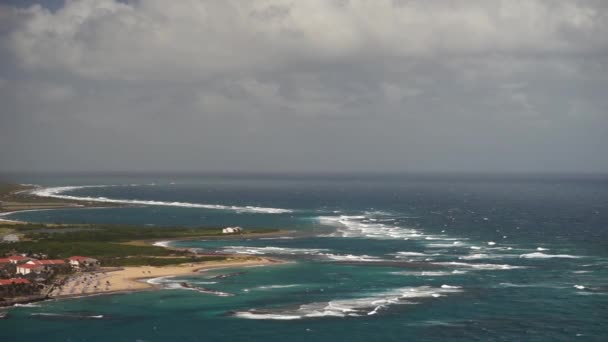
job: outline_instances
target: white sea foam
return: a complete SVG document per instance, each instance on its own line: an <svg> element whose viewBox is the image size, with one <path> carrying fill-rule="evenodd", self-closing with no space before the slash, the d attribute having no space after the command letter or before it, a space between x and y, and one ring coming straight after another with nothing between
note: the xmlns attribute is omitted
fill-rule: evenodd
<svg viewBox="0 0 608 342"><path fill-rule="evenodd" d="M574 285L573 287L579 290L583 290L587 288L586 287L582 285Z"/></svg>
<svg viewBox="0 0 608 342"><path fill-rule="evenodd" d="M90 185L88 186L70 186L60 187L40 188L31 191L31 193L38 196L82 201L88 201L104 203L129 204L152 206L166 206L192 208L197 208L235 211L241 213L256 213L277 214L290 213L294 211L287 209L250 206L238 206L211 204L206 204L183 202L170 202L162 201L140 200L118 199L112 199L104 197L76 196L62 194L69 191L86 188L91 188L108 187L105 185Z"/></svg>
<svg viewBox="0 0 608 342"><path fill-rule="evenodd" d="M437 262L436 265L450 266L459 267L471 268L477 270L505 270L522 269L528 267L522 266L518 266L506 264L476 264L472 263L454 262Z"/></svg>
<svg viewBox="0 0 608 342"><path fill-rule="evenodd" d="M400 271L398 272L390 272L390 274L398 275L415 276L427 277L444 276L448 276L455 275L456 273L444 271Z"/></svg>
<svg viewBox="0 0 608 342"><path fill-rule="evenodd" d="M366 255L355 255L349 254L345 255L327 254L320 254L331 260L340 261L352 261L373 262L386 261L386 260L378 258L378 257Z"/></svg>
<svg viewBox="0 0 608 342"><path fill-rule="evenodd" d="M413 228L403 227L387 223L388 219L384 218L380 219L371 215L390 215L390 213L378 212L366 212L366 215L355 215L325 216L318 217L320 224L330 225L336 228L336 232L330 236L351 237L356 238L360 237L374 239L423 240L444 240L449 241L454 240L454 238L438 235L425 234L418 230Z"/></svg>
<svg viewBox="0 0 608 342"><path fill-rule="evenodd" d="M302 286L299 284L290 284L286 285L271 285L259 286L254 289L262 290L279 289L286 288L290 288Z"/></svg>
<svg viewBox="0 0 608 342"><path fill-rule="evenodd" d="M442 289L460 289L463 287L459 286L453 286L444 284L444 285L441 286Z"/></svg>
<svg viewBox="0 0 608 342"><path fill-rule="evenodd" d="M54 317L64 318L83 319L101 319L105 316L101 315L86 315L72 314L50 313L31 313L30 316Z"/></svg>
<svg viewBox="0 0 608 342"><path fill-rule="evenodd" d="M17 307L40 307L40 305L33 303L29 303L23 304L17 303L12 306Z"/></svg>
<svg viewBox="0 0 608 342"><path fill-rule="evenodd" d="M173 276L164 276L162 277L152 278L145 281L149 284L154 285L163 285L165 284L174 282L175 281L171 279L175 277Z"/></svg>
<svg viewBox="0 0 608 342"><path fill-rule="evenodd" d="M507 254L494 254L478 253L474 253L476 254L471 254L463 256L458 257L458 259L463 260L475 260L492 259L517 258L517 255Z"/></svg>
<svg viewBox="0 0 608 342"><path fill-rule="evenodd" d="M276 309L268 310L258 310L254 309L247 311L243 311L234 313L235 317L250 319L287 320L328 317L360 317L374 315L392 305L415 304L411 300L426 298L435 298L454 293L462 292L462 289L452 288L436 288L425 286L420 287L412 287L402 288L374 294L368 297L336 300L325 302L318 302L301 305L295 308Z"/></svg>
<svg viewBox="0 0 608 342"><path fill-rule="evenodd" d="M427 245L428 247L433 248L447 248L460 247L464 247L463 243L460 241L455 241L451 243L432 243Z"/></svg>
<svg viewBox="0 0 608 342"><path fill-rule="evenodd" d="M171 241L158 241L154 243L153 246L163 247L168 248L166 247L170 247L170 245Z"/></svg>
<svg viewBox="0 0 608 342"><path fill-rule="evenodd" d="M325 253L329 251L328 249L316 249L294 248L289 248L269 246L263 247L237 246L226 246L222 248L222 251L229 253L240 254L245 254L266 255L270 254L275 255L319 255Z"/></svg>
<svg viewBox="0 0 608 342"><path fill-rule="evenodd" d="M398 253L394 253L398 256L411 257L422 256L426 257L427 256L431 256L428 254L417 252L396 252ZM434 253L433 255L435 255Z"/></svg>
<svg viewBox="0 0 608 342"><path fill-rule="evenodd" d="M552 255L539 252L535 252L531 253L523 254L519 256L520 258L533 259L538 259L559 258L571 258L569 259L581 258L581 256L577 256L565 254L554 254Z"/></svg>

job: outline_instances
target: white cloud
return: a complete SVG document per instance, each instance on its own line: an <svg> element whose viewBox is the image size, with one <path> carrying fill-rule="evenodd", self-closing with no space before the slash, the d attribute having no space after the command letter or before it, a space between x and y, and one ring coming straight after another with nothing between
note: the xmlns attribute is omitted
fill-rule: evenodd
<svg viewBox="0 0 608 342"><path fill-rule="evenodd" d="M524 1L458 1L449 3L434 1L357 0L345 1L311 0L304 1L284 0L186 0L170 2L155 0L143 0L126 4L111 0L72 0L54 13L37 5L26 11L27 17L12 35L12 49L26 69L64 70L87 78L108 79L190 80L208 77L216 74L268 70L288 67L305 62L331 62L358 59L362 56L404 58L412 57L467 56L482 54L561 53L576 53L607 48L606 13L591 2L530 0Z"/></svg>
<svg viewBox="0 0 608 342"><path fill-rule="evenodd" d="M608 6L604 0L453 0L178 0L70 0L63 7L52 11L40 6L19 10L0 5L0 103L0 145L0 160L9 160L1 168L56 168L165 169L169 166L191 170L212 169L259 170L456 170L608 170L608 160L595 157L608 147L608 99L602 90L608 87Z"/></svg>

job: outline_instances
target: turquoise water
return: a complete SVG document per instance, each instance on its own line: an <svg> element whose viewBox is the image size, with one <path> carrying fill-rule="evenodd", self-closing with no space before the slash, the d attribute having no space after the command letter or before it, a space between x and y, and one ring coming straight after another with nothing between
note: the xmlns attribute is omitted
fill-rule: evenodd
<svg viewBox="0 0 608 342"><path fill-rule="evenodd" d="M220 178L149 177L79 178L70 184L69 179L23 180L48 185L116 185L109 187L75 188L46 192L51 195L86 197L103 201L120 201L138 206L123 208L42 211L14 214L9 218L43 222L95 222L143 224L160 228L171 225L212 226L275 227L307 233L302 238L179 242L174 245L210 251L267 255L290 261L283 265L216 271L195 276L154 280L165 288L161 291L46 302L34 307L13 308L9 319L0 321L0 336L27 341L50 340L63 341L250 341L254 340L447 341L604 341L608 333L608 180L603 178L532 178L397 177L389 178L264 178L244 177ZM177 287L179 281L235 295L230 297L219 297ZM216 278L220 273L231 276Z"/></svg>

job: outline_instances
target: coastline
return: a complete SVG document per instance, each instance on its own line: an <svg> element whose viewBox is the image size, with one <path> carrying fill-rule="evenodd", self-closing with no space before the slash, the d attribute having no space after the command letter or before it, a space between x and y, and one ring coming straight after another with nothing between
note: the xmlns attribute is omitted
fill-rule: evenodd
<svg viewBox="0 0 608 342"><path fill-rule="evenodd" d="M122 205L114 204L110 204L81 200L60 200L49 197L45 197L30 193L34 190L41 188L40 186L33 185L13 184L3 185L9 189L1 189L0 196L0 223L25 224L29 222L24 221L5 219L3 217L17 213L23 212L65 209L105 208L114 207L119 207Z"/></svg>
<svg viewBox="0 0 608 342"><path fill-rule="evenodd" d="M36 298L28 298L24 297L9 305L17 304L24 305L28 303L47 299L51 300L56 299L80 298L92 296L130 293L134 292L158 290L164 287L152 280L158 278L175 277L195 274L204 270L240 267L262 266L285 263L285 261L254 255L238 255L223 255L226 260L187 263L164 266L129 266L118 268L102 268L94 272L75 273L66 278L63 284L54 287ZM20 212L53 210L60 209L84 209L129 206L115 204L101 205L97 202L77 201L46 201L46 198L33 194L29 197L28 192L39 187L19 185L18 192L14 186L6 192L0 193L0 205L0 224L7 225L17 225L26 224L30 222L6 219L4 217ZM183 251L189 249L170 246L172 242L188 240L249 239L286 237L291 238L301 235L296 232L279 230L270 232L261 232L249 231L243 234L179 237L162 240L154 239L137 240L121 243L142 246L157 246L176 251ZM9 231L14 229L7 227Z"/></svg>
<svg viewBox="0 0 608 342"><path fill-rule="evenodd" d="M57 299L80 298L92 296L117 294L156 290L163 289L160 285L148 280L157 278L182 276L196 274L207 270L238 267L276 265L284 263L284 261L259 257L235 258L222 261L215 261L195 263L191 263L160 267L146 266L124 267L118 270L105 271L102 269L97 272L74 274L60 289L54 289L49 295L49 299Z"/></svg>

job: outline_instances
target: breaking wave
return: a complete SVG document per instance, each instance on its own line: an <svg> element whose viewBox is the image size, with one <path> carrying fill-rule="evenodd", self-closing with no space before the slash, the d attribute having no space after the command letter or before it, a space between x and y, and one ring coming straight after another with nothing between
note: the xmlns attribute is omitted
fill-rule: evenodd
<svg viewBox="0 0 608 342"><path fill-rule="evenodd" d="M429 277L442 276L448 276L462 274L467 272L465 271L454 271L450 272L446 271L401 271L397 272L390 272L390 274L398 275L413 276Z"/></svg>
<svg viewBox="0 0 608 342"><path fill-rule="evenodd" d="M523 254L519 256L520 258L533 259L538 259L559 258L571 258L569 259L581 258L581 256L577 256L565 254L554 254L552 255L539 252L535 252L531 253Z"/></svg>
<svg viewBox="0 0 608 342"><path fill-rule="evenodd" d="M478 264L474 263L454 262L437 262L436 265L448 266L459 267L469 268L477 270L504 270L523 269L529 267L523 266L518 266L506 264Z"/></svg>
<svg viewBox="0 0 608 342"><path fill-rule="evenodd" d="M33 194L42 197L47 197L71 200L97 202L104 203L131 204L151 206L165 206L191 208L197 208L219 210L224 210L235 211L241 213L254 213L277 214L290 213L294 211L288 209L250 206L236 206L212 204L206 204L183 202L172 202L144 200L114 199L103 197L77 196L65 195L62 193L85 188L91 188L108 187L104 185L93 185L91 186L72 186L41 188L30 191Z"/></svg>
<svg viewBox="0 0 608 342"><path fill-rule="evenodd" d="M328 251L328 249L317 249L295 248L289 248L268 246L264 247L236 246L226 246L222 248L223 252L238 254L244 254L267 255L319 255Z"/></svg>
<svg viewBox="0 0 608 342"><path fill-rule="evenodd" d="M232 315L239 318L250 319L277 320L291 320L330 317L363 317L377 314L382 311L393 305L416 304L413 300L427 298L438 298L449 294L461 292L463 289L445 285L437 288L427 286L402 288L376 294L370 297L336 300L325 302L317 302L301 305L294 308L272 309L267 310L261 309L256 309L234 312Z"/></svg>
<svg viewBox="0 0 608 342"><path fill-rule="evenodd" d="M382 222L393 222L393 219L381 218L375 216L387 214L383 212L366 212L366 215L321 216L317 218L320 223L326 225L331 226L336 228L336 232L328 236L352 238L387 239L410 240L427 240L431 241L436 240L453 241L455 238L438 235L426 234L414 228L401 227L396 225ZM459 240L451 243L454 244L460 244Z"/></svg>

